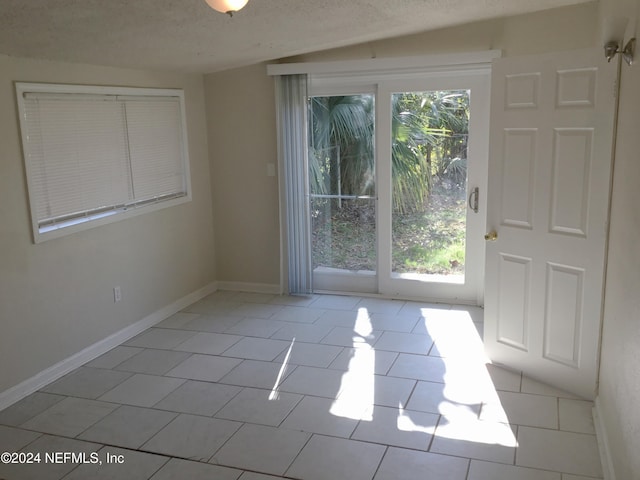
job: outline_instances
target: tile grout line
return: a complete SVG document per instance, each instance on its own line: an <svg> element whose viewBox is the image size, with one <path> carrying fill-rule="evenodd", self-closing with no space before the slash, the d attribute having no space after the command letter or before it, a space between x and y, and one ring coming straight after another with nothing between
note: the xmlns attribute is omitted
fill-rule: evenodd
<svg viewBox="0 0 640 480"><path fill-rule="evenodd" d="M385 447L384 453L381 455L377 466L370 479L374 479L376 476L381 467L384 460L391 446L387 445Z"/></svg>
<svg viewBox="0 0 640 480"><path fill-rule="evenodd" d="M436 432L442 421L443 421L444 417L442 414L438 414L438 419L435 426L429 442L429 444L426 451L430 453L436 453L438 452L433 452L431 451L436 436Z"/></svg>
<svg viewBox="0 0 640 480"><path fill-rule="evenodd" d="M519 425L515 425L516 431L515 437L516 441L516 445L514 449L513 456L513 465L516 466L517 464L517 455L519 447L519 442L520 430Z"/></svg>
<svg viewBox="0 0 640 480"><path fill-rule="evenodd" d="M293 459L289 464L285 470L283 475L285 475L285 477L293 465L298 459L302 452L309 444L311 440L315 434L313 433L306 432L304 433L309 433L309 436L302 447L300 449ZM296 477L292 477L290 478L294 478Z"/></svg>
<svg viewBox="0 0 640 480"><path fill-rule="evenodd" d="M467 471L465 476L465 480L469 480L469 476L471 473L471 465L472 459L470 458L469 457L467 467Z"/></svg>

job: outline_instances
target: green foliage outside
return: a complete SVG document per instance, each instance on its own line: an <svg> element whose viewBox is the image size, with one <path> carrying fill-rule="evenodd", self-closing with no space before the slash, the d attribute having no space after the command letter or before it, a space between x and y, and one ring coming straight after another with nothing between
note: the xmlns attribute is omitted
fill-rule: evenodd
<svg viewBox="0 0 640 480"><path fill-rule="evenodd" d="M466 165L466 143L468 134L469 98L467 91L434 91L421 93L392 94L392 145L393 247L393 272L460 273L464 268L464 256ZM353 270L375 270L375 208L372 200L326 198L327 195L375 196L374 133L374 103L372 95L313 97L311 103L309 170L312 200L314 266L320 265Z"/></svg>
<svg viewBox="0 0 640 480"><path fill-rule="evenodd" d="M392 271L398 273L445 274L464 274L465 244L465 225L466 203L463 189L445 191L440 182L436 182L430 195L429 202L424 211L404 214L394 214L392 226Z"/></svg>

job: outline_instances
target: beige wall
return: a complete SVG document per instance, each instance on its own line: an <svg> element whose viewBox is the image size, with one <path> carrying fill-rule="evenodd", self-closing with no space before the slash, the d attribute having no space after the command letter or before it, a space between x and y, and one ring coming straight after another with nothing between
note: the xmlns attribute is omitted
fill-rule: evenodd
<svg viewBox="0 0 640 480"><path fill-rule="evenodd" d="M288 62L347 60L363 58L378 58L419 55L438 53L481 51L495 49L501 49L506 56L540 53L589 47L593 45L598 11L597 3L593 2L530 14L474 23L391 39L372 42L356 46L319 52L290 58L282 60Z"/></svg>
<svg viewBox="0 0 640 480"><path fill-rule="evenodd" d="M267 76L265 64L205 76L209 143L212 171L214 222L216 226L217 280L224 281L278 285L280 280L278 200L278 186L275 178L266 176L266 163L277 163L274 88L273 80ZM282 62L321 61L419 55L441 52L464 52L503 48L506 55L511 55L590 47L594 42L598 11L595 2L566 8L468 25L286 59Z"/></svg>
<svg viewBox="0 0 640 480"><path fill-rule="evenodd" d="M217 279L221 281L273 285L279 285L279 221L277 176L267 176L268 163L277 164L274 85L273 78L266 76L266 65L258 64L205 77L206 101L214 222L216 226Z"/></svg>
<svg viewBox="0 0 640 480"><path fill-rule="evenodd" d="M213 256L213 233L202 76L169 74L20 59L0 55L0 393L45 369L208 284L214 280ZM192 202L99 227L36 245L32 242L31 229L14 87L15 81L183 88L185 92L193 193ZM122 302L114 304L112 290L118 284L122 290Z"/></svg>
<svg viewBox="0 0 640 480"><path fill-rule="evenodd" d="M640 479L640 457L638 451L640 444L640 247L640 213L638 191L640 176L640 63L637 59L633 66L622 65L620 84L620 101L615 161L604 315L598 409L605 431L605 435L617 480ZM619 14L640 22L640 0L624 1L613 0L604 3L606 15Z"/></svg>

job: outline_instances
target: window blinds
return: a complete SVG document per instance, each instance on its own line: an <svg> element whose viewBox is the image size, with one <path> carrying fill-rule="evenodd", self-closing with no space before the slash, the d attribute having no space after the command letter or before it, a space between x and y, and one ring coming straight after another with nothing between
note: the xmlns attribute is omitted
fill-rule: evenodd
<svg viewBox="0 0 640 480"><path fill-rule="evenodd" d="M164 200L188 195L187 166L185 155L181 97L175 96L96 95L92 94L32 92L25 91L21 99L21 120L25 158L34 227L40 233Z"/></svg>
<svg viewBox="0 0 640 480"><path fill-rule="evenodd" d="M126 132L121 105L114 101L78 98L38 97L30 95L25 100L26 158L30 176L31 195L36 204L31 206L40 226L62 218L66 218L106 206L126 203L130 198L130 180L127 158Z"/></svg>
<svg viewBox="0 0 640 480"><path fill-rule="evenodd" d="M185 194L184 188L185 182L181 159L182 141L179 137L180 111L177 99L163 98L164 99L127 100L125 105L134 199L140 202L144 202L168 195Z"/></svg>

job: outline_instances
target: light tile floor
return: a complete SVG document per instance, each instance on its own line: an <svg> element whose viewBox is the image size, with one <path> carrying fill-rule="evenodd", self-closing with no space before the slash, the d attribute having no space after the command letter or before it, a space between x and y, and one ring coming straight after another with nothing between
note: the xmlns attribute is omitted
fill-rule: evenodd
<svg viewBox="0 0 640 480"><path fill-rule="evenodd" d="M83 479L166 480L170 479L263 480L283 478L314 480L436 480L594 480L602 477L591 412L592 404L516 373L488 364L482 349L482 309L330 295L299 298L219 291L0 412L0 451L40 454L40 463L25 465L0 464L0 479L76 480Z"/></svg>

